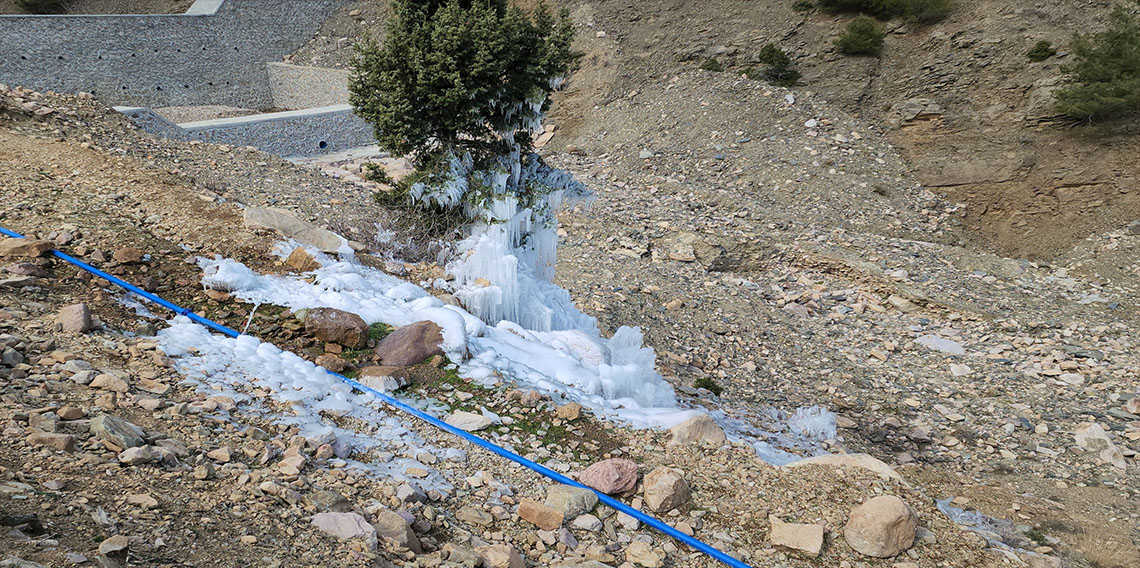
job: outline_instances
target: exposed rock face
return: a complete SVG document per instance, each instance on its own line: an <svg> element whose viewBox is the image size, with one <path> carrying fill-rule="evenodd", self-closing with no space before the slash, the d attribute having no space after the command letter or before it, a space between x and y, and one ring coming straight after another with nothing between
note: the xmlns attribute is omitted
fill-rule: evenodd
<svg viewBox="0 0 1140 568"><path fill-rule="evenodd" d="M785 523L777 517L770 515L770 539L773 546L797 552L814 559L819 556L822 549L824 537L824 529L821 525L811 524Z"/></svg>
<svg viewBox="0 0 1140 568"><path fill-rule="evenodd" d="M367 339L368 326L358 315L345 311L333 308L316 308L308 311L305 315L305 328L307 333L322 341L343 345L350 348L357 349L364 347Z"/></svg>
<svg viewBox="0 0 1140 568"><path fill-rule="evenodd" d="M42 256L54 249L56 244L51 241L43 240L12 238L6 238L0 238L0 257L19 257L34 258Z"/></svg>
<svg viewBox="0 0 1140 568"><path fill-rule="evenodd" d="M415 365L434 355L444 355L443 350L440 346L443 340L442 329L432 321L421 321L398 328L382 340L376 347L375 352L380 358L383 365L392 366L408 366Z"/></svg>
<svg viewBox="0 0 1140 568"><path fill-rule="evenodd" d="M94 325L90 310L86 304L80 303L61 308L58 314L60 324L64 332L69 333L82 334L94 329Z"/></svg>
<svg viewBox="0 0 1140 568"><path fill-rule="evenodd" d="M688 502L691 496L689 487L681 470L664 467L658 467L645 476L644 483L644 493L647 506L653 511L661 513L674 509Z"/></svg>
<svg viewBox="0 0 1140 568"><path fill-rule="evenodd" d="M594 464L585 469L579 476L579 482L610 495L625 493L632 490L636 484L638 476L638 465L631 460L620 458L611 458Z"/></svg>
<svg viewBox="0 0 1140 568"><path fill-rule="evenodd" d="M672 437L668 445L673 446L694 443L706 443L718 445L725 443L727 439L726 435L719 425L706 413L692 418L670 429Z"/></svg>
<svg viewBox="0 0 1140 568"><path fill-rule="evenodd" d="M896 496L880 496L871 499L852 510L844 530L845 540L852 548L864 555L879 558L888 558L898 555L913 545L917 528L917 515L903 500Z"/></svg>

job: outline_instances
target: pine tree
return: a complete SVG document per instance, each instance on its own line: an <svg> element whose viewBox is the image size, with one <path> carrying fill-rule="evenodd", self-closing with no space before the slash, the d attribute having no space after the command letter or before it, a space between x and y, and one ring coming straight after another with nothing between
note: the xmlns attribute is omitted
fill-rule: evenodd
<svg viewBox="0 0 1140 568"><path fill-rule="evenodd" d="M1061 113L1080 120L1092 121L1140 114L1140 23L1123 5L1117 5L1109 17L1108 29L1092 36L1074 34L1071 49L1076 61L1062 68L1068 75L1069 84L1056 92L1056 107Z"/></svg>

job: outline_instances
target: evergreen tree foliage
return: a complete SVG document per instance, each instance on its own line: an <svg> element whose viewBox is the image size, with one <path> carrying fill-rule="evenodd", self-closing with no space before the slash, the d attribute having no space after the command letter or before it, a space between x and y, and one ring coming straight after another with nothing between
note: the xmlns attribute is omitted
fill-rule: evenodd
<svg viewBox="0 0 1140 568"><path fill-rule="evenodd" d="M881 54L885 32L882 25L872 18L865 16L859 16L850 21L847 26L845 33L833 41L841 53L852 55L872 55L877 57Z"/></svg>
<svg viewBox="0 0 1140 568"><path fill-rule="evenodd" d="M1071 47L1075 62L1062 68L1068 76L1068 84L1056 92L1056 108L1063 114L1079 120L1093 121L1140 114L1140 24L1124 5L1117 5L1110 15L1108 29L1090 36L1075 33Z"/></svg>
<svg viewBox="0 0 1140 568"><path fill-rule="evenodd" d="M525 152L531 149L531 131L547 106L547 97L568 73L575 57L571 50L573 31L568 14L552 15L543 3L530 15L505 0L395 0L383 43L367 38L359 47L350 82L350 100L359 115L373 125L380 147L397 155L412 154L419 163L441 153L470 154L477 161L510 152L516 142Z"/></svg>
<svg viewBox="0 0 1140 568"><path fill-rule="evenodd" d="M758 57L758 61L766 65L763 76L769 82L776 85L788 87L793 86L802 75L793 68L790 57L782 50L773 44L766 44L762 49Z"/></svg>

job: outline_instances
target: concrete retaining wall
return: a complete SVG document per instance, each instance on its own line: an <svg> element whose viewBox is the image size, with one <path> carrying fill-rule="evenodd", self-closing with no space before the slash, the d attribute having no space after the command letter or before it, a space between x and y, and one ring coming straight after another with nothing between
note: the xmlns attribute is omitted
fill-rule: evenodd
<svg viewBox="0 0 1140 568"><path fill-rule="evenodd" d="M371 126L353 114L349 104L325 107L177 124L172 123L147 108L115 107L138 125L151 133L169 138L187 141L192 140L236 146L252 146L264 151L285 157L308 156L337 152L375 143Z"/></svg>
<svg viewBox="0 0 1140 568"><path fill-rule="evenodd" d="M108 102L155 107L193 105L225 105L249 108L266 108L274 105L266 63L280 60L312 37L330 13L348 0L204 0L195 4L186 14L135 15L12 15L0 16L0 83L64 92L90 91Z"/></svg>

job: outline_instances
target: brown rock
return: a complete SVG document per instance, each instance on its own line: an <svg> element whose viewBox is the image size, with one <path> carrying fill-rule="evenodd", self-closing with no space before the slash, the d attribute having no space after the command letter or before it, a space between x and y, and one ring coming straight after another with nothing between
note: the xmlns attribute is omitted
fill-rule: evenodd
<svg viewBox="0 0 1140 568"><path fill-rule="evenodd" d="M74 444L75 440L72 435L55 433L37 432L29 435L26 440L29 444L36 446L45 446L56 450L68 452L74 451Z"/></svg>
<svg viewBox="0 0 1140 568"><path fill-rule="evenodd" d="M26 262L24 263L18 263L5 266L3 270L9 273L21 276L27 276L39 278L47 277L48 273L44 268L36 264Z"/></svg>
<svg viewBox="0 0 1140 568"><path fill-rule="evenodd" d="M144 254L142 250L132 247L125 247L117 250L111 255L114 261L125 264L130 263L138 263L143 260Z"/></svg>
<svg viewBox="0 0 1140 568"><path fill-rule="evenodd" d="M59 418L63 420L77 420L83 418L85 414L83 410L77 407L71 406L66 406L59 409L56 413Z"/></svg>
<svg viewBox="0 0 1140 568"><path fill-rule="evenodd" d="M389 510L385 510L375 514L375 521L371 524L380 540L386 543L396 551L411 551L418 554L422 553L421 543L406 520L398 513Z"/></svg>
<svg viewBox="0 0 1140 568"><path fill-rule="evenodd" d="M681 506L688 502L691 497L690 490L681 470L667 467L658 467L645 476L643 485L646 504L653 512L666 512Z"/></svg>
<svg viewBox="0 0 1140 568"><path fill-rule="evenodd" d="M770 539L774 547L795 551L811 558L818 557L822 549L824 537L824 529L821 525L810 524L784 523L781 519L770 515Z"/></svg>
<svg viewBox="0 0 1140 568"><path fill-rule="evenodd" d="M115 535L105 540L99 545L98 550L100 554L107 555L122 551L127 549L129 544L128 538L124 535Z"/></svg>
<svg viewBox="0 0 1140 568"><path fill-rule="evenodd" d="M312 255L302 247L296 247L290 254L285 261L286 266L302 272L306 272L318 269L320 265Z"/></svg>
<svg viewBox="0 0 1140 568"><path fill-rule="evenodd" d="M544 530L552 531L561 527L564 519L563 513L553 508L528 498L524 498L520 503L518 509L518 513L521 518L535 525Z"/></svg>
<svg viewBox="0 0 1140 568"><path fill-rule="evenodd" d="M915 538L917 527L917 516L911 507L897 496L885 495L873 498L852 510L844 530L844 538L850 546L861 554L878 558L887 558L894 557L912 546Z"/></svg>
<svg viewBox="0 0 1140 568"><path fill-rule="evenodd" d="M315 308L308 311L305 316L305 328L307 333L322 341L339 344L356 350L364 346L367 340L368 326L358 315L334 308Z"/></svg>
<svg viewBox="0 0 1140 568"><path fill-rule="evenodd" d="M332 372L337 373L344 371L348 364L346 360L334 354L324 354L317 357L315 361L316 364Z"/></svg>
<svg viewBox="0 0 1140 568"><path fill-rule="evenodd" d="M708 414L700 414L670 429L672 437L668 445L673 446L694 443L706 443L716 445L724 444L727 439L723 430Z"/></svg>
<svg viewBox="0 0 1140 568"><path fill-rule="evenodd" d="M576 420L581 417L582 409L583 407L579 404L575 402L571 402L558 408L555 412L555 417L565 420Z"/></svg>
<svg viewBox="0 0 1140 568"><path fill-rule="evenodd" d="M55 244L51 241L20 238L0 238L0 257L21 257L34 258L43 256L55 248Z"/></svg>
<svg viewBox="0 0 1140 568"><path fill-rule="evenodd" d="M443 351L440 346L443 340L441 327L430 321L422 321L400 327L391 333L378 344L375 351L385 366L409 366L418 364L434 355L444 355Z"/></svg>
<svg viewBox="0 0 1140 568"><path fill-rule="evenodd" d="M83 303L62 307L58 313L58 317L61 325L64 332L80 334L85 333L95 328L89 307Z"/></svg>
<svg viewBox="0 0 1140 568"><path fill-rule="evenodd" d="M588 486L610 495L626 493L635 487L638 476L638 465L631 460L619 458L611 458L591 465L580 474L579 481Z"/></svg>
<svg viewBox="0 0 1140 568"><path fill-rule="evenodd" d="M519 553L512 546L505 544L496 544L479 547L476 550L483 559L483 565L487 568L525 568L525 564Z"/></svg>
<svg viewBox="0 0 1140 568"><path fill-rule="evenodd" d="M125 380L112 374L100 374L88 385L92 388L106 390L121 393L129 392L129 383Z"/></svg>

